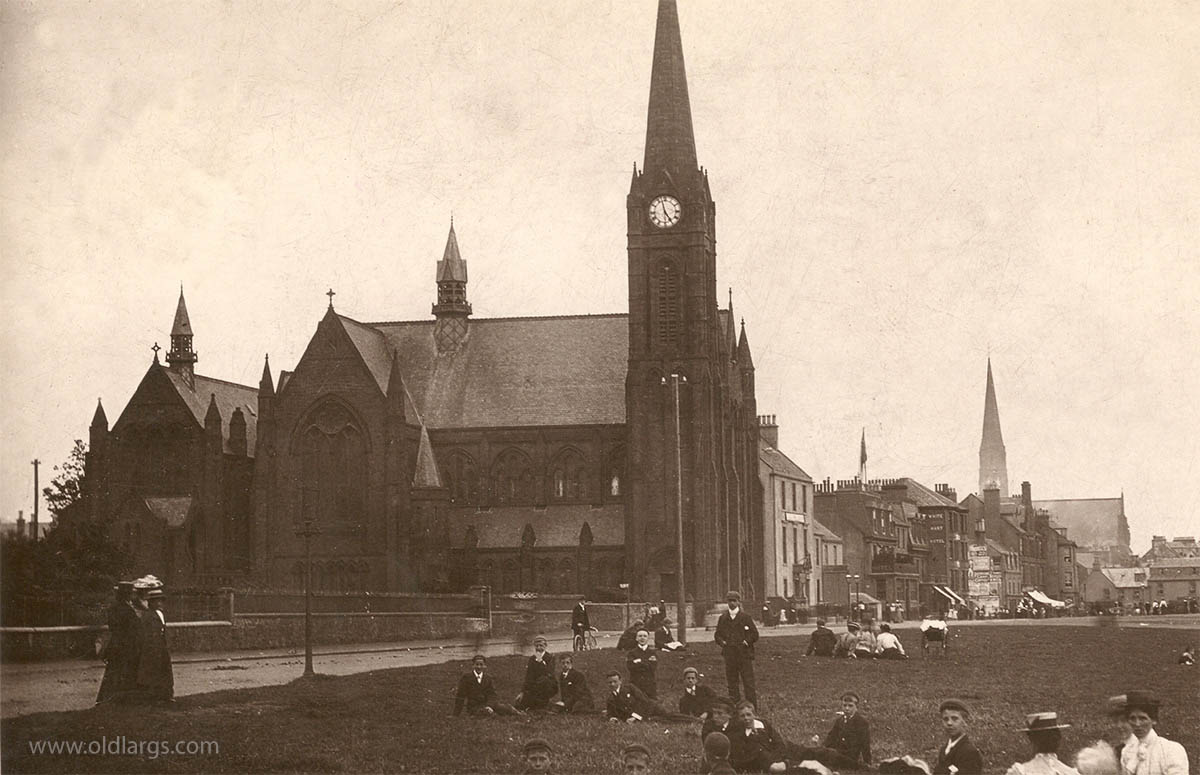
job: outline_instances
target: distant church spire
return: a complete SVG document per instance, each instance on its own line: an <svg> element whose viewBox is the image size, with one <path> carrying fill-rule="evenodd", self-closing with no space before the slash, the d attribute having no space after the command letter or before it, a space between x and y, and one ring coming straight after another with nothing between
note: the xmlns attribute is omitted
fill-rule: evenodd
<svg viewBox="0 0 1200 775"><path fill-rule="evenodd" d="M650 89L643 173L667 172L680 182L684 173L694 172L698 167L676 0L659 0Z"/></svg>
<svg viewBox="0 0 1200 775"><path fill-rule="evenodd" d="M999 488L1001 497L1008 497L1011 493L1009 489L1006 459L1006 451L1002 435L992 370L989 356L987 367L987 376L984 413L980 454L979 492L995 487Z"/></svg>
<svg viewBox="0 0 1200 775"><path fill-rule="evenodd" d="M193 334L187 310L182 285L170 336L171 346L167 354L166 359L171 369L182 374L188 383L192 384L194 377L194 364L198 361L198 356L193 347Z"/></svg>
<svg viewBox="0 0 1200 775"><path fill-rule="evenodd" d="M437 262L436 282L437 286L437 302L431 309L437 320L434 330L435 341L439 353L449 353L457 351L466 342L468 334L468 318L473 310L467 300L466 287L468 278L467 262L462 259L452 219L442 259Z"/></svg>

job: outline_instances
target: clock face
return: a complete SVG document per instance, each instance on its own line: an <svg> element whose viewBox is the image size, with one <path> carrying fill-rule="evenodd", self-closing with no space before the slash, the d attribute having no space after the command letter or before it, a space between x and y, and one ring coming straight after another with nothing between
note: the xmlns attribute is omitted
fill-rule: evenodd
<svg viewBox="0 0 1200 775"><path fill-rule="evenodd" d="M673 197L665 195L660 195L653 200L649 207L649 219L657 228L667 228L673 226L680 220L682 209L678 200Z"/></svg>

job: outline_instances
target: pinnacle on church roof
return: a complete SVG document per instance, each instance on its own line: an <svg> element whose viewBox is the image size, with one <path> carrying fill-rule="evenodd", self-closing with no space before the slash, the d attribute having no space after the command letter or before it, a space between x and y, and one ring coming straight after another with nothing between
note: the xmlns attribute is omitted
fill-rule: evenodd
<svg viewBox="0 0 1200 775"><path fill-rule="evenodd" d="M221 422L221 414L217 402L215 393L210 393L210 402L205 417L205 426L216 423L218 426Z"/></svg>
<svg viewBox="0 0 1200 775"><path fill-rule="evenodd" d="M91 424L92 428L101 427L107 428L108 422L103 408L101 399L98 398L97 405Z"/></svg>
<svg viewBox="0 0 1200 775"><path fill-rule="evenodd" d="M443 257L437 264L437 282L450 281L467 283L467 264L461 257L452 219Z"/></svg>
<svg viewBox="0 0 1200 775"><path fill-rule="evenodd" d="M743 368L753 368L753 362L746 332L744 317L741 321L741 329L738 343L737 360L739 365Z"/></svg>
<svg viewBox="0 0 1200 775"><path fill-rule="evenodd" d="M420 437L412 486L419 488L435 489L443 486L437 467L428 433L426 427L422 425L420 431Z"/></svg>
<svg viewBox="0 0 1200 775"><path fill-rule="evenodd" d="M264 365L259 387L260 394L270 396L274 396L274 386L269 364L269 354L264 354Z"/></svg>
<svg viewBox="0 0 1200 775"><path fill-rule="evenodd" d="M193 332L191 328L182 286L181 285L179 298L171 332L171 336L192 336Z"/></svg>
<svg viewBox="0 0 1200 775"><path fill-rule="evenodd" d="M647 121L647 130L643 174L664 171L682 180L681 174L695 172L698 168L676 0L659 0Z"/></svg>

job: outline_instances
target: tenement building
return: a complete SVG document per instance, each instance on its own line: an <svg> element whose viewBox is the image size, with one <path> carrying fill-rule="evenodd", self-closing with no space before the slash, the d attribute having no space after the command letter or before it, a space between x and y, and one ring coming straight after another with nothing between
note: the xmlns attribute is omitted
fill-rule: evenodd
<svg viewBox="0 0 1200 775"><path fill-rule="evenodd" d="M429 319L364 323L337 313L332 298L295 368L274 374L266 364L257 388L196 375L191 328L181 295L166 366L155 359L112 430L97 409L88 468L91 514L110 523L144 568L179 582L248 581L272 587L298 587L304 574L302 527L307 522L320 532L312 541L316 586L336 590L440 591L484 582L499 591L592 592L628 582L638 597L675 599L680 521L686 590L695 600L714 600L733 587L752 597L763 594L763 537L754 367L745 326L717 301L715 207L707 171L698 164L675 0L659 0L643 165L633 170L624 213L613 213L612 228L627 233L628 312L547 317L476 317L469 299L467 266L452 225L435 275Z"/></svg>

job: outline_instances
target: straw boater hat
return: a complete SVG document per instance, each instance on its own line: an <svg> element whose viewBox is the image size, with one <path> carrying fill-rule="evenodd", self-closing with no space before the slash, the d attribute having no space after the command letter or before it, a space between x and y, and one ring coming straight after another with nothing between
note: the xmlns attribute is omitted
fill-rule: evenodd
<svg viewBox="0 0 1200 775"><path fill-rule="evenodd" d="M1041 712L1026 715L1026 725L1021 731L1028 733L1070 728L1070 724L1060 723L1057 712Z"/></svg>

